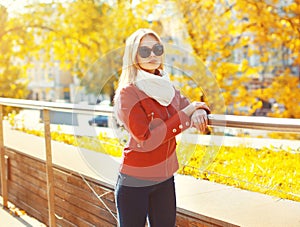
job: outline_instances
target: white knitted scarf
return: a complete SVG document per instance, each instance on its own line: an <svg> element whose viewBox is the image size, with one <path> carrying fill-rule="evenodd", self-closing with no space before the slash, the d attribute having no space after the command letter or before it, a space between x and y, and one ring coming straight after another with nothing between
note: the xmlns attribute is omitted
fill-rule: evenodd
<svg viewBox="0 0 300 227"><path fill-rule="evenodd" d="M168 106L171 102L173 99L175 95L175 91L173 85L172 85L168 76L164 71L160 71L161 75L155 75L147 72L143 70L138 70L136 79L135 84L136 86L150 97L154 99L162 105L164 106Z"/></svg>

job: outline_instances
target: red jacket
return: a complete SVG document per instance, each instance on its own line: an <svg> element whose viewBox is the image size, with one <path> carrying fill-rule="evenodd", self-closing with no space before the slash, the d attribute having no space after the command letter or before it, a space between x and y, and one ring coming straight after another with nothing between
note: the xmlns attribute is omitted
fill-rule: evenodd
<svg viewBox="0 0 300 227"><path fill-rule="evenodd" d="M119 102L116 107L116 113L119 119L123 122L125 127L130 132L130 137L128 142L124 149L123 156L123 160L121 165L120 172L139 178L159 181L171 177L178 169L178 163L176 153L176 136L184 130L190 127L190 118L181 110L190 103L187 98L183 97L177 89L175 95L170 105L166 107L161 105L155 100L150 97L133 85L129 85L121 90Z"/></svg>

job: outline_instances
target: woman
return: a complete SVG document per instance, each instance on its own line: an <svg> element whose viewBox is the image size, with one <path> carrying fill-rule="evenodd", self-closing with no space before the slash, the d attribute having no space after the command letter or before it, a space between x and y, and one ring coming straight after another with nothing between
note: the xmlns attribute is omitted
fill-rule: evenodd
<svg viewBox="0 0 300 227"><path fill-rule="evenodd" d="M116 117L124 126L129 133L130 137L123 153L123 160L121 165L115 192L119 223L120 227L144 227L147 216L150 227L160 226L167 227L175 227L176 211L176 204L174 180L173 174L178 170L178 163L176 155L176 141L174 137L192 125L203 133L207 126L207 115L211 110L202 102L190 102L175 89L164 70L163 61L164 48L160 38L154 31L148 29L139 29L126 40L122 71L114 100Z"/></svg>

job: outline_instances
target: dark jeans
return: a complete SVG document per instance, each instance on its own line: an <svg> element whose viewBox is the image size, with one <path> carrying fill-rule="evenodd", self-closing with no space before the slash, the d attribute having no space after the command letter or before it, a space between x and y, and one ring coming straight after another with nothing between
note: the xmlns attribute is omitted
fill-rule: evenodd
<svg viewBox="0 0 300 227"><path fill-rule="evenodd" d="M175 192L174 177L171 178L163 182L143 187L136 187L126 186L121 183L120 176L119 178L116 187L115 191L116 195L116 204L118 213L119 225L121 227L143 227L145 226L147 215L149 222L149 226L154 227L174 227L176 218L176 201Z"/></svg>

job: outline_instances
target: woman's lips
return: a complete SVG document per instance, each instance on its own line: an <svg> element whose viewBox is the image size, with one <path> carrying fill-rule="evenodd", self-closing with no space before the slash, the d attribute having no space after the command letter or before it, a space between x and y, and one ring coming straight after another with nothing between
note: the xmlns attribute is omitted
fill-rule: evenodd
<svg viewBox="0 0 300 227"><path fill-rule="evenodd" d="M152 59L154 60L150 60L149 63L153 64L158 62L159 61Z"/></svg>

